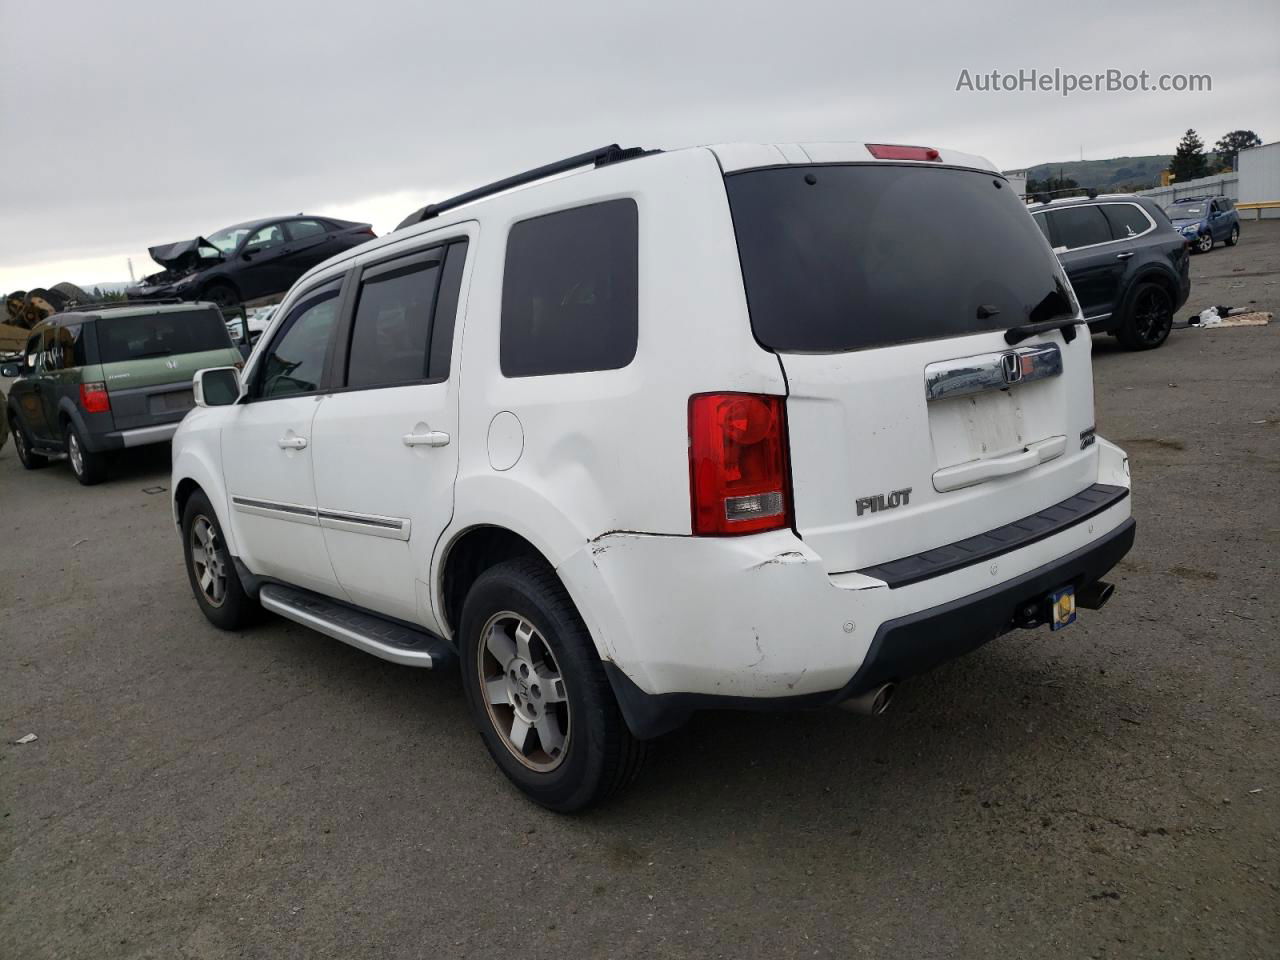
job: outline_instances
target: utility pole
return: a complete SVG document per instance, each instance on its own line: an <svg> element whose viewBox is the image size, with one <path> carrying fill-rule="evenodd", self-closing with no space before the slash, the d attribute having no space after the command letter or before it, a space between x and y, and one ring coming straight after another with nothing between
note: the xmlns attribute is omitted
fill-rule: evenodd
<svg viewBox="0 0 1280 960"><path fill-rule="evenodd" d="M133 266L132 262L131 257L127 258L128 270L130 276L130 280L131 284L136 283Z"/></svg>

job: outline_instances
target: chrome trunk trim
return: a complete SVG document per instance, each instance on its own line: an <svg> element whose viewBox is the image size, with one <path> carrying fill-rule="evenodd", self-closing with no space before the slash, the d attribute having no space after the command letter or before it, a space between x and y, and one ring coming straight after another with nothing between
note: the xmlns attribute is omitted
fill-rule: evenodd
<svg viewBox="0 0 1280 960"><path fill-rule="evenodd" d="M1005 389L1016 384L1030 382L1060 375L1063 369L1060 349L1056 343L1045 343L1011 350L931 363L925 369L926 395L928 402L970 395L993 389Z"/></svg>

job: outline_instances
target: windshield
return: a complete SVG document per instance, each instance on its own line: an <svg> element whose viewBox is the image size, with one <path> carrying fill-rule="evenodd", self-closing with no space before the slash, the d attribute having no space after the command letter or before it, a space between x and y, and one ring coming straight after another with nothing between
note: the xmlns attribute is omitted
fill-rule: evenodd
<svg viewBox="0 0 1280 960"><path fill-rule="evenodd" d="M231 227L214 233L207 238L223 255L233 253L245 236L249 233L249 229L245 227Z"/></svg>
<svg viewBox="0 0 1280 960"><path fill-rule="evenodd" d="M990 174L951 169L870 164L833 166L790 166L728 175L726 181L754 335L763 346L780 351L838 352L961 335L1071 317L1076 311L1058 263L1040 230L1008 183Z"/></svg>
<svg viewBox="0 0 1280 960"><path fill-rule="evenodd" d="M1203 217L1205 213L1204 205L1200 204L1175 204L1165 209L1170 219L1198 219Z"/></svg>
<svg viewBox="0 0 1280 960"><path fill-rule="evenodd" d="M98 322L98 342L101 363L111 363L202 352L232 347L231 342L220 313L212 308L168 313L113 317L103 316Z"/></svg>

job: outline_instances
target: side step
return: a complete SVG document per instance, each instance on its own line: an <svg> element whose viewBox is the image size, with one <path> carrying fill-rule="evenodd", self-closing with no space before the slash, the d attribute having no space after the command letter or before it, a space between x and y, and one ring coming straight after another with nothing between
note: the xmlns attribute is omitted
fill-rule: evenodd
<svg viewBox="0 0 1280 960"><path fill-rule="evenodd" d="M456 659L453 649L445 640L427 632L307 591L270 583L262 586L259 593L259 601L265 609L381 658L398 664L427 668L440 667Z"/></svg>

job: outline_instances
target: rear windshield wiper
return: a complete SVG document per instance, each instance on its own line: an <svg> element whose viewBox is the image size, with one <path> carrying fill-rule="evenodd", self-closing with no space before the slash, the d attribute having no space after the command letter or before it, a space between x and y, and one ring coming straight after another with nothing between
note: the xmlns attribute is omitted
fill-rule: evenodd
<svg viewBox="0 0 1280 960"><path fill-rule="evenodd" d="M136 354L131 359L139 359L166 356L171 356L173 351L167 350L157 350Z"/></svg>
<svg viewBox="0 0 1280 960"><path fill-rule="evenodd" d="M1010 328L1005 333L1004 338L1009 345L1014 345L1034 335L1061 329L1065 342L1069 343L1073 341L1077 335L1076 326L1080 321L1074 318L1068 318L1021 325Z"/></svg>

